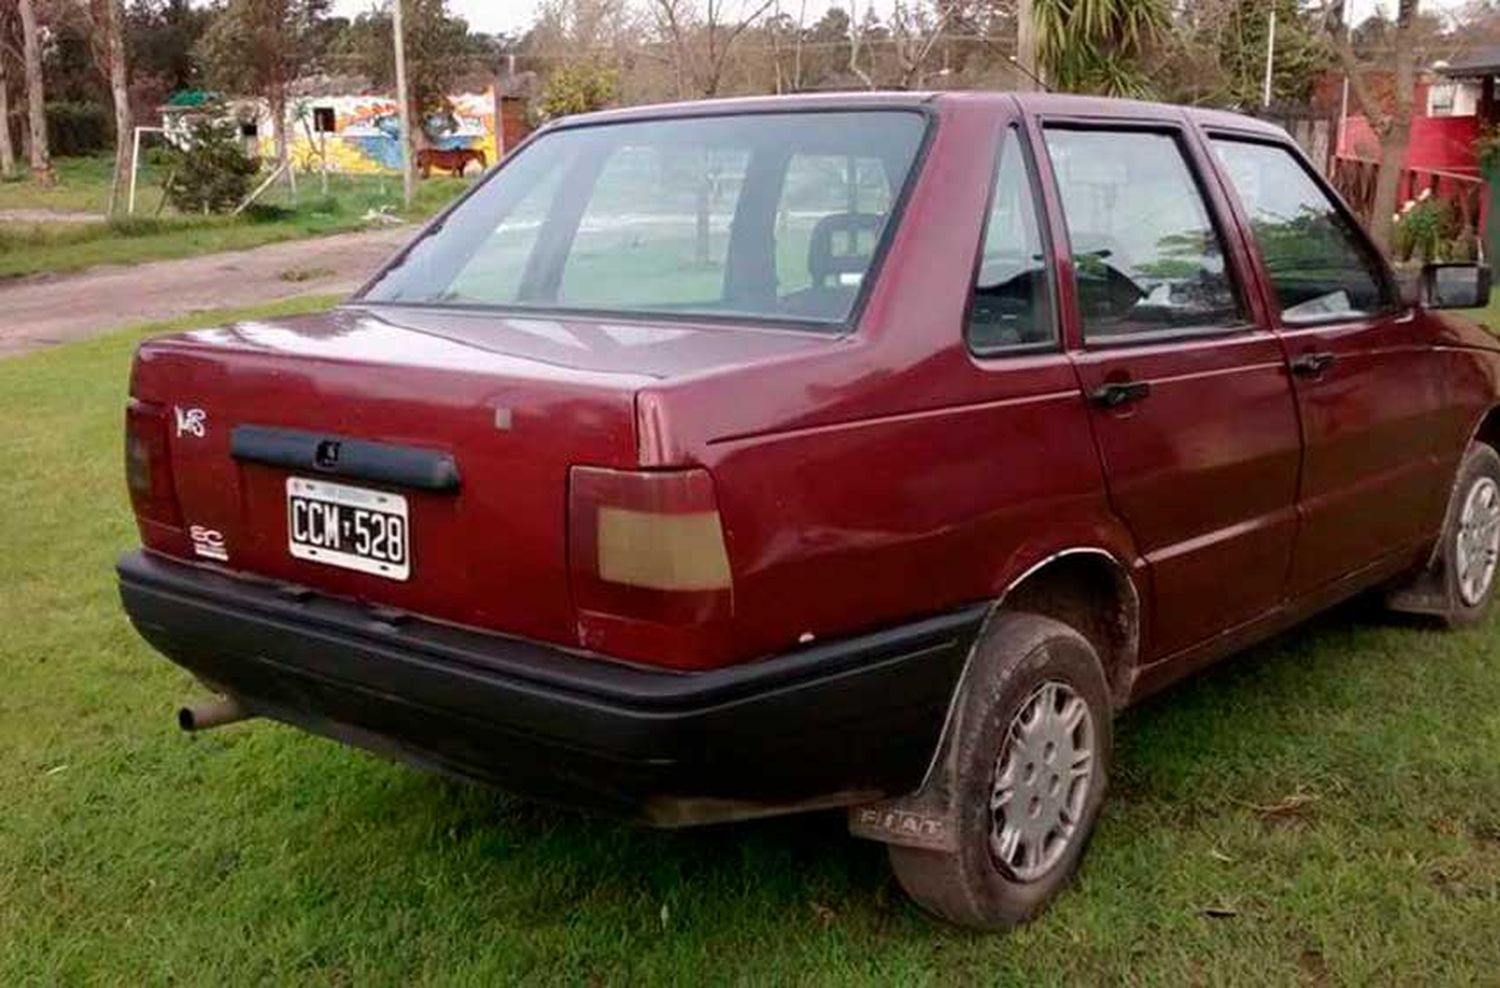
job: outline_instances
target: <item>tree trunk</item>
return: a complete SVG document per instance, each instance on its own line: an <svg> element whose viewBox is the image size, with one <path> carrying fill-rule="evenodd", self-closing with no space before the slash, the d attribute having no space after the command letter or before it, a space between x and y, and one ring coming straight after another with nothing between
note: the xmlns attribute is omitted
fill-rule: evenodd
<svg viewBox="0 0 1500 988"><path fill-rule="evenodd" d="M1419 0L1400 0L1394 42L1394 108L1380 134L1381 158L1370 223L1370 234L1382 250L1389 252L1391 248L1395 214L1397 210L1401 172L1410 135L1416 55L1413 34Z"/></svg>
<svg viewBox="0 0 1500 988"><path fill-rule="evenodd" d="M1034 91L1037 87L1036 80L1040 78L1036 55L1036 36L1033 0L1019 0L1017 7L1017 49L1014 63L1019 71L1010 73L1016 89L1024 91Z"/></svg>
<svg viewBox="0 0 1500 988"><path fill-rule="evenodd" d="M268 94L268 101L272 118L273 137L277 166L279 168L285 167L285 177L288 183L292 203L296 205L297 197L296 179L290 164L290 146L287 128L287 101L285 85L278 81L271 88Z"/></svg>
<svg viewBox="0 0 1500 988"><path fill-rule="evenodd" d="M29 127L29 161L33 179L41 184L50 185L54 182L47 135L40 38L33 0L17 0L22 27Z"/></svg>
<svg viewBox="0 0 1500 988"><path fill-rule="evenodd" d="M125 204L133 164L134 126L129 96L128 70L124 32L124 18L120 0L103 0L97 26L105 32L104 44L107 55L107 71L112 97L115 121L116 143L114 180L109 197L108 211L111 216Z"/></svg>
<svg viewBox="0 0 1500 988"><path fill-rule="evenodd" d="M8 80L6 69L7 62L4 53L0 50L0 178L11 179L16 173L16 158L9 121L10 115Z"/></svg>
<svg viewBox="0 0 1500 988"><path fill-rule="evenodd" d="M1410 130L1409 118L1404 121L1392 120L1381 139L1380 161L1372 207L1369 231L1372 238L1383 251L1390 253L1400 190L1400 181Z"/></svg>

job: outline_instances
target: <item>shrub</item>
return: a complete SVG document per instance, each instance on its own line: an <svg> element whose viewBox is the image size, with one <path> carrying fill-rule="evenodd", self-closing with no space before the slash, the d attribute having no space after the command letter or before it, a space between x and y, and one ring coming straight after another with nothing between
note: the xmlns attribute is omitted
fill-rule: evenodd
<svg viewBox="0 0 1500 988"><path fill-rule="evenodd" d="M252 223L266 223L283 221L295 215L295 210L282 206L269 203L257 202L247 207L243 215Z"/></svg>
<svg viewBox="0 0 1500 988"><path fill-rule="evenodd" d="M554 70L548 79L537 102L536 113L543 120L602 109L617 98L619 86L618 73L612 69L587 60L565 63Z"/></svg>
<svg viewBox="0 0 1500 988"><path fill-rule="evenodd" d="M1460 259L1466 246L1461 242L1464 231L1456 208L1453 203L1433 197L1430 191L1424 189L1417 199L1407 201L1396 215L1391 248L1398 261L1423 263Z"/></svg>
<svg viewBox="0 0 1500 988"><path fill-rule="evenodd" d="M86 156L110 150L113 146L114 130L112 115L105 107L91 103L75 102L48 102L45 107L50 152L55 156Z"/></svg>
<svg viewBox="0 0 1500 988"><path fill-rule="evenodd" d="M259 169L259 162L245 153L239 134L239 127L233 120L210 111L193 120L179 146L174 146L168 154L169 176L163 187L168 200L179 211L205 214L227 212L235 208L249 193L252 181Z"/></svg>

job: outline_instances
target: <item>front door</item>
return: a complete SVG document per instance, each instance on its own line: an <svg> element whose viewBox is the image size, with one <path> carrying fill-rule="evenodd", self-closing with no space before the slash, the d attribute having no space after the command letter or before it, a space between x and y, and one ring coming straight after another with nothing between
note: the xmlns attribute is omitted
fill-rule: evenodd
<svg viewBox="0 0 1500 988"><path fill-rule="evenodd" d="M1294 377L1305 447L1299 506L1302 518L1289 591L1307 593L1386 557L1413 550L1437 534L1453 467L1439 458L1440 438L1450 433L1440 370L1425 324L1404 308L1371 244L1289 147L1220 134L1210 139L1253 231Z"/></svg>
<svg viewBox="0 0 1500 988"><path fill-rule="evenodd" d="M1255 320L1214 214L1224 206L1198 177L1204 162L1184 131L1172 126L1144 128L1054 123L1043 128L1071 255L1078 334L1072 356L1087 400L1113 506L1129 527L1149 567L1153 600L1146 659L1159 660L1276 607L1284 591L1296 530L1295 499L1301 446L1295 404L1279 339Z"/></svg>

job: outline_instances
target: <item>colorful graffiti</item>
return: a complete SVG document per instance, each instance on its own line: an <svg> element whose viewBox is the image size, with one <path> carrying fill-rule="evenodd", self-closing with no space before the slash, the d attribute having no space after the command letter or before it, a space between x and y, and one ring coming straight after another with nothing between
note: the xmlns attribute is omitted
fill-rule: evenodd
<svg viewBox="0 0 1500 988"><path fill-rule="evenodd" d="M380 96L349 96L330 98L312 98L299 101L291 112L295 117L292 155L299 168L308 171L320 170L325 153L329 170L342 173L369 173L400 170L399 109L395 100ZM450 100L452 112L431 117L424 128L434 147L445 149L470 148L483 151L488 161L498 160L493 93L455 95ZM262 129L260 141L266 142L270 136Z"/></svg>

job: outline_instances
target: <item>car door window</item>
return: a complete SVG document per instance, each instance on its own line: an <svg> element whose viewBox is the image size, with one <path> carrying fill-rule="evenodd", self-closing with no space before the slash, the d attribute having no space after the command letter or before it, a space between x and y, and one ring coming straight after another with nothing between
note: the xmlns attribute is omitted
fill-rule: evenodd
<svg viewBox="0 0 1500 988"><path fill-rule="evenodd" d="M967 327L969 346L978 353L1051 343L1057 338L1050 300L1050 287L1028 160L1014 127L1004 135L996 166L995 178Z"/></svg>
<svg viewBox="0 0 1500 988"><path fill-rule="evenodd" d="M1071 244L1079 308L1086 338L1116 337L1167 330L1221 328L1244 321L1243 309L1227 264L1224 244L1177 138L1169 133L1050 127L1044 132Z"/></svg>
<svg viewBox="0 0 1500 988"><path fill-rule="evenodd" d="M1374 250L1296 158L1285 147L1214 137L1211 142L1227 173L1247 215L1285 322L1292 324L1373 314L1390 309L1393 298Z"/></svg>

